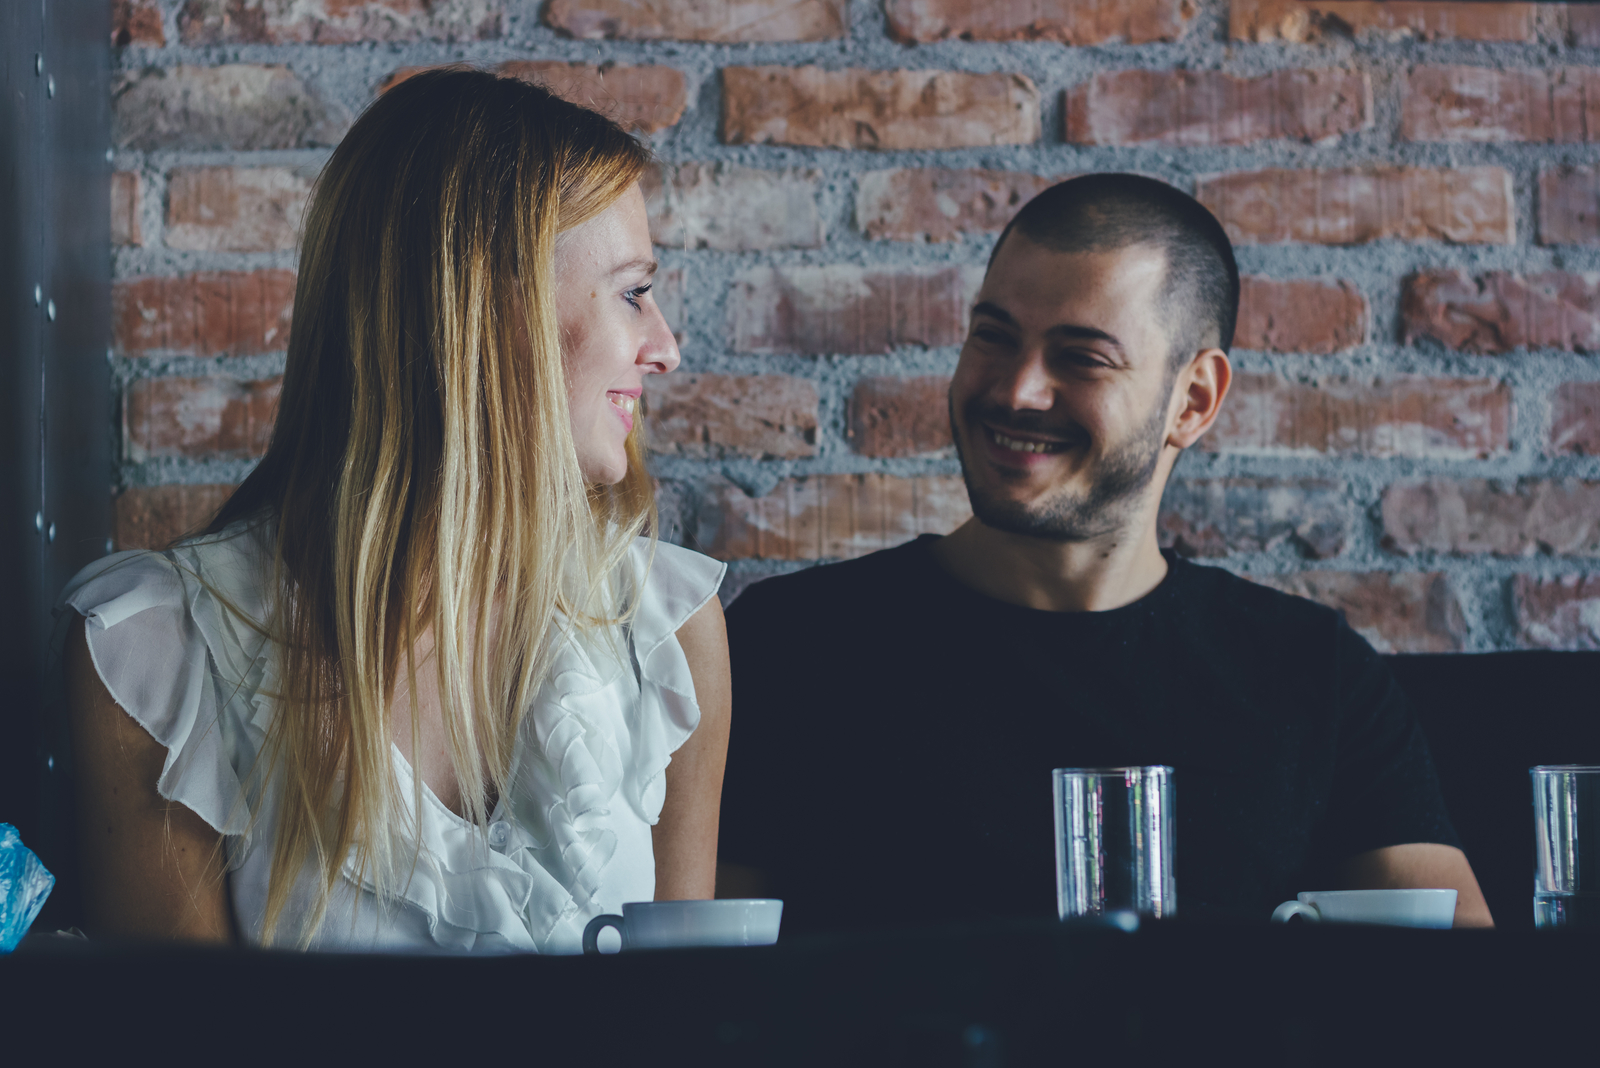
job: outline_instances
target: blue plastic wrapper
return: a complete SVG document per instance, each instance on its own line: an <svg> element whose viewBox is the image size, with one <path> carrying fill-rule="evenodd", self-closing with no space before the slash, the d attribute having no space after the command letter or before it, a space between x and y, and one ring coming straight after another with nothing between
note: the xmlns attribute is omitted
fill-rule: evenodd
<svg viewBox="0 0 1600 1068"><path fill-rule="evenodd" d="M18 945L43 906L55 883L55 878L42 864L34 853L24 846L15 827L9 824L0 823L0 954L11 952Z"/></svg>

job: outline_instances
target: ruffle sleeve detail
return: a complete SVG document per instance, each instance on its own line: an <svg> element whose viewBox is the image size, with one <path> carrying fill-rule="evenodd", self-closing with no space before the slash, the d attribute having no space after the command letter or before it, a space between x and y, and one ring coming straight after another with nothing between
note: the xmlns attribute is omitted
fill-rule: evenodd
<svg viewBox="0 0 1600 1068"><path fill-rule="evenodd" d="M633 775L629 777L630 801L649 824L656 824L665 796L664 772L676 750L688 739L700 722L700 710L688 662L675 633L718 592L727 566L706 556L668 543L656 543L653 563L648 539L637 539L631 551L636 575L648 575L630 631L641 688L633 739Z"/></svg>
<svg viewBox="0 0 1600 1068"><path fill-rule="evenodd" d="M57 605L58 613L70 608L84 616L88 649L100 679L116 703L169 751L156 787L162 797L186 806L222 835L243 835L250 823L244 788L233 761L208 655L208 645L195 619L193 604L203 588L162 553L135 551L113 554L84 569L68 583Z"/></svg>

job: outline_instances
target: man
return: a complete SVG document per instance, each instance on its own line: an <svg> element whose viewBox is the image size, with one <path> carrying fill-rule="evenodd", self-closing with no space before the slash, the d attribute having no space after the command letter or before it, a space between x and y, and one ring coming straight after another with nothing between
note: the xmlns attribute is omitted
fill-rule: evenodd
<svg viewBox="0 0 1600 1068"><path fill-rule="evenodd" d="M949 393L949 418L975 516L952 534L754 584L727 613L736 704L718 850L728 886L786 898L786 932L1055 914L1051 768L1167 764L1176 769L1178 915L1263 920L1300 890L1375 887L1456 887L1458 925L1490 925L1488 909L1445 813L1427 748L1402 694L1379 656L1331 610L1160 551L1156 532L1160 499L1176 460L1214 423L1228 391L1239 282L1231 247L1218 222L1193 199L1151 178L1095 174L1061 183L1026 205L996 243Z"/></svg>

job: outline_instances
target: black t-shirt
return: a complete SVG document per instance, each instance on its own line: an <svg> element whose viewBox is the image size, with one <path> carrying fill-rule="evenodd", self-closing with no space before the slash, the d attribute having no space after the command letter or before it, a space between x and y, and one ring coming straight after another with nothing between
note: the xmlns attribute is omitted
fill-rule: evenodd
<svg viewBox="0 0 1600 1068"><path fill-rule="evenodd" d="M1134 604L1104 612L1057 613L1018 607L986 597L950 578L931 557L932 535L897 548L756 583L727 611L735 711L723 797L719 860L761 868L786 904L785 932L1056 914L1051 769L1164 764L1175 768L1179 916L1267 920L1273 907L1301 890L1333 888L1339 863L1359 852L1412 841L1459 845L1444 808L1426 744L1404 696L1378 653L1328 608L1168 555L1169 574L1155 590Z"/></svg>

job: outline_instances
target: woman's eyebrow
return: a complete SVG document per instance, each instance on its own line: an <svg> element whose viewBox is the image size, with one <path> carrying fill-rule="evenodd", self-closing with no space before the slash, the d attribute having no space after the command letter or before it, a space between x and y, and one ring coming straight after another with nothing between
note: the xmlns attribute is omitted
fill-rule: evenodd
<svg viewBox="0 0 1600 1068"><path fill-rule="evenodd" d="M619 265L613 268L609 273L615 275L626 273L641 269L650 276L656 273L659 266L658 262L652 259L638 258Z"/></svg>

